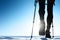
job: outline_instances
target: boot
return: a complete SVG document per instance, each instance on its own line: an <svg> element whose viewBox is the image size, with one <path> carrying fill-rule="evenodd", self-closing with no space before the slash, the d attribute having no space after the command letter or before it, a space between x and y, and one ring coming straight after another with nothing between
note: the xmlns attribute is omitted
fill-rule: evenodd
<svg viewBox="0 0 60 40"><path fill-rule="evenodd" d="M46 31L46 38L51 38L50 32L47 30Z"/></svg>

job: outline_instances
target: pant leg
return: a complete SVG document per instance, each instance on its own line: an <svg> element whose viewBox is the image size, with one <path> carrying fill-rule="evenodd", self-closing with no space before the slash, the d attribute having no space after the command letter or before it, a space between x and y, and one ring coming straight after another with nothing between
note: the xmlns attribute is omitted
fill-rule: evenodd
<svg viewBox="0 0 60 40"><path fill-rule="evenodd" d="M39 12L40 20L44 20L45 8L45 0L40 0L39 3Z"/></svg>
<svg viewBox="0 0 60 40"><path fill-rule="evenodd" d="M47 19L47 30L51 31L50 30L51 24L53 20L53 4L52 4L48 2L47 9L48 14Z"/></svg>
<svg viewBox="0 0 60 40"><path fill-rule="evenodd" d="M39 35L45 35L45 24L44 20L45 8L45 0L39 0L39 10L40 22L40 26Z"/></svg>

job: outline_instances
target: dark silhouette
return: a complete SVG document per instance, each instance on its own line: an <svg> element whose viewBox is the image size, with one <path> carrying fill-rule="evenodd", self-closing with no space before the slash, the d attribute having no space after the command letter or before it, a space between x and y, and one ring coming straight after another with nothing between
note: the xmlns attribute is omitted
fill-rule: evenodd
<svg viewBox="0 0 60 40"><path fill-rule="evenodd" d="M51 38L50 34L50 30L51 24L53 21L53 7L55 0L47 0L47 10L48 14L47 19L47 28L46 33L46 37Z"/></svg>
<svg viewBox="0 0 60 40"><path fill-rule="evenodd" d="M45 8L45 0L39 0L39 12L40 20L41 24L40 22L41 25L39 33L39 35L45 35L45 25L44 20Z"/></svg>
<svg viewBox="0 0 60 40"><path fill-rule="evenodd" d="M49 38L51 38L50 34L50 30L51 24L53 20L53 9L54 1L56 0L47 0L47 13L48 13L47 18L47 28L45 33L45 24L44 20L45 8L45 2L46 0L35 0L35 3L39 2L39 10L40 22L41 23L40 26L41 26L39 31L39 35L45 35L46 32L46 37Z"/></svg>

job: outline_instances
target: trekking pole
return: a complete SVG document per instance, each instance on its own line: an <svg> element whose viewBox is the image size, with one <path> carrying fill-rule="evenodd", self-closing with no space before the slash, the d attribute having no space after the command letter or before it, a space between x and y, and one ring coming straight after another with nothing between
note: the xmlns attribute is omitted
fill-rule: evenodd
<svg viewBox="0 0 60 40"><path fill-rule="evenodd" d="M52 23L52 36L53 34L52 38L54 38L54 29L53 20ZM54 5L55 7L55 3L54 1Z"/></svg>
<svg viewBox="0 0 60 40"><path fill-rule="evenodd" d="M53 20L52 23L52 38L54 38L54 29ZM55 7L55 2L54 5Z"/></svg>
<svg viewBox="0 0 60 40"><path fill-rule="evenodd" d="M32 40L33 35L33 31L35 19L36 11L36 3L35 5L34 14L33 18L33 22L32 29L30 40Z"/></svg>

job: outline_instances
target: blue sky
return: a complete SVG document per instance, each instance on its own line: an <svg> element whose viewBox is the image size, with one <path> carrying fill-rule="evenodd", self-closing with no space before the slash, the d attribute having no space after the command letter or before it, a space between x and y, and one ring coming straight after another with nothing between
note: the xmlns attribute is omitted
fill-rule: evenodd
<svg viewBox="0 0 60 40"><path fill-rule="evenodd" d="M27 36L31 35L31 31L33 18L34 10L34 0L0 0L0 36ZM59 13L60 9L59 6L60 8L60 0L56 0L55 3L56 5L54 7L54 30L55 34L53 35L60 35L60 31L59 33L60 27L58 26L60 26L59 22L60 24L60 17L59 19L60 15L60 11ZM36 18L35 22L34 31L33 35L37 35L36 36L38 35L39 27L40 27L39 22L38 8L38 3L37 5ZM46 13L47 15L47 12Z"/></svg>

